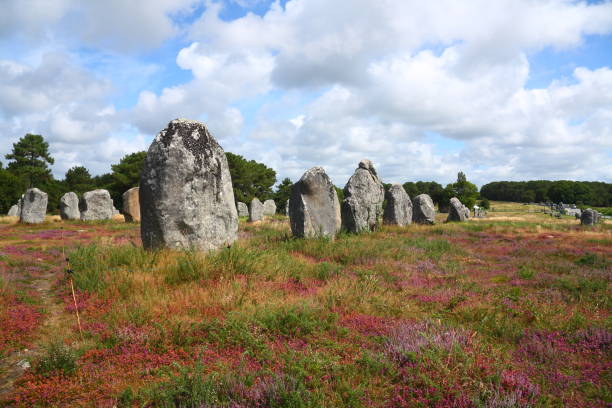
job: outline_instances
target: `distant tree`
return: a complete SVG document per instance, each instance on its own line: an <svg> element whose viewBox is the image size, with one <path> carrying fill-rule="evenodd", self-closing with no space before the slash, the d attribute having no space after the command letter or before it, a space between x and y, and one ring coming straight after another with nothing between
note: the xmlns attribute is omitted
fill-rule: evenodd
<svg viewBox="0 0 612 408"><path fill-rule="evenodd" d="M41 135L27 134L18 141L13 144L12 153L6 155L5 158L12 161L8 163L7 169L15 175L24 181L24 187L37 187L42 188L43 185L53 180L51 172L48 165L53 164L54 160L51 156L48 150L49 146Z"/></svg>
<svg viewBox="0 0 612 408"><path fill-rule="evenodd" d="M277 213L284 214L285 210L286 203L289 198L291 194L291 189L294 183L288 178L284 178L280 184L278 185L274 194L274 200L276 205Z"/></svg>
<svg viewBox="0 0 612 408"><path fill-rule="evenodd" d="M235 200L248 203L255 197L262 200L273 198L272 186L276 183L276 172L262 163L259 163L253 160L247 160L242 156L228 152L226 154L233 185Z"/></svg>
<svg viewBox="0 0 612 408"><path fill-rule="evenodd" d="M66 191L71 191L81 195L86 192L95 189L94 181L89 172L84 166L74 166L67 171L63 182Z"/></svg>
<svg viewBox="0 0 612 408"><path fill-rule="evenodd" d="M486 198L484 198L479 201L479 205L481 208L488 209L490 208L490 201Z"/></svg>
<svg viewBox="0 0 612 408"><path fill-rule="evenodd" d="M457 176L457 181L454 183L447 186L447 190L449 193L452 192L454 196L460 200L462 204L466 205L468 208L472 208L475 204L479 196L478 189L476 185L468 181L465 173L460 171Z"/></svg>
<svg viewBox="0 0 612 408"><path fill-rule="evenodd" d="M129 189L138 186L147 152L142 151L125 155L117 164L111 165L112 173L111 172L112 181L108 187L110 193L116 207L118 208L122 208L122 201L123 193Z"/></svg>

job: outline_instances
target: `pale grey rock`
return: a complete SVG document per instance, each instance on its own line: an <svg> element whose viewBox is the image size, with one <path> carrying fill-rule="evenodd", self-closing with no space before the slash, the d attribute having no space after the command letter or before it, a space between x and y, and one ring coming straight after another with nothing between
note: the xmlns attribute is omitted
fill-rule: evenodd
<svg viewBox="0 0 612 408"><path fill-rule="evenodd" d="M231 178L225 152L203 124L197 121L182 119L175 119L157 135L148 150L141 176L139 198L141 213L141 235L144 247L149 249L163 247L182 249L212 250L230 245L237 239L238 219Z"/></svg>
<svg viewBox="0 0 612 408"><path fill-rule="evenodd" d="M251 201L249 208L249 222L255 222L263 220L264 214L264 209L263 205L259 199L254 197Z"/></svg>
<svg viewBox="0 0 612 408"><path fill-rule="evenodd" d="M414 198L413 203L413 222L421 224L435 224L435 208L432 200L430 196L426 194L421 194Z"/></svg>
<svg viewBox="0 0 612 408"><path fill-rule="evenodd" d="M271 216L275 214L276 212L276 205L274 201L275 200L269 199L264 201L263 206L263 210L264 216Z"/></svg>
<svg viewBox="0 0 612 408"><path fill-rule="evenodd" d="M140 222L141 217L140 214L139 187L134 187L124 192L122 196L123 206L123 213L126 222Z"/></svg>
<svg viewBox="0 0 612 408"><path fill-rule="evenodd" d="M249 216L249 212L248 207L245 203L241 202L238 202L237 204L237 208L238 216L241 217L247 217Z"/></svg>
<svg viewBox="0 0 612 408"><path fill-rule="evenodd" d="M9 210L7 214L8 216L19 217L20 215L20 205L16 204L17 205L13 205Z"/></svg>
<svg viewBox="0 0 612 408"><path fill-rule="evenodd" d="M447 222L461 222L466 221L467 217L466 216L466 212L467 208L462 204L458 198L452 197L449 203L449 210L447 220Z"/></svg>
<svg viewBox="0 0 612 408"><path fill-rule="evenodd" d="M285 215L288 216L289 216L290 200L289 198L287 201L286 199L285 208Z"/></svg>
<svg viewBox="0 0 612 408"><path fill-rule="evenodd" d="M375 230L380 226L383 214L384 188L371 161L365 159L360 162L358 167L347 183L344 189L344 198L341 209L343 226L347 231L357 233Z"/></svg>
<svg viewBox="0 0 612 408"><path fill-rule="evenodd" d="M580 220L582 225L594 225L600 222L600 217L599 213L595 210L589 208L583 211L582 211Z"/></svg>
<svg viewBox="0 0 612 408"><path fill-rule="evenodd" d="M112 199L109 192L104 189L98 189L84 193L79 203L80 215L82 220L86 221L103 220L111 219L113 215L113 210L114 208Z"/></svg>
<svg viewBox="0 0 612 408"><path fill-rule="evenodd" d="M300 180L292 186L290 199L288 200L290 224L293 235L306 238L323 237L333 238L340 230L342 225L340 205L335 187L322 167L313 167L304 173Z"/></svg>
<svg viewBox="0 0 612 408"><path fill-rule="evenodd" d="M60 215L63 220L76 220L80 219L79 200L77 194L73 192L68 192L63 195L60 199Z"/></svg>
<svg viewBox="0 0 612 408"><path fill-rule="evenodd" d="M398 183L394 183L385 194L387 202L386 206L384 210L383 219L385 224L392 225L405 226L412 223L412 202L402 185Z"/></svg>
<svg viewBox="0 0 612 408"><path fill-rule="evenodd" d="M48 200L48 194L36 188L32 188L27 190L21 200L21 205L20 222L31 224L38 223L43 223L46 212Z"/></svg>
<svg viewBox="0 0 612 408"><path fill-rule="evenodd" d="M463 206L464 215L466 219L466 220L470 218L470 213L471 213L468 207L464 205Z"/></svg>

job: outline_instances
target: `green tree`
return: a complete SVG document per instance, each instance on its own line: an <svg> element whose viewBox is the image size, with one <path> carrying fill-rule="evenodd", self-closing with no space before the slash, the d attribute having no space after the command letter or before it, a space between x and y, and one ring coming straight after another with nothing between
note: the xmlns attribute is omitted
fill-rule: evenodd
<svg viewBox="0 0 612 408"><path fill-rule="evenodd" d="M147 153L144 151L129 154L123 157L118 164L111 165L112 173L111 172L112 181L108 187L110 193L117 208L122 208L122 197L124 192L131 188L139 185L142 170Z"/></svg>
<svg viewBox="0 0 612 408"><path fill-rule="evenodd" d="M71 191L81 195L86 192L92 190L96 188L93 180L88 170L83 166L74 166L67 171L63 182L66 191Z"/></svg>
<svg viewBox="0 0 612 408"><path fill-rule="evenodd" d="M20 198L23 191L21 184L21 180L11 172L3 169L0 162L0 215L5 215L12 205L16 204Z"/></svg>
<svg viewBox="0 0 612 408"><path fill-rule="evenodd" d="M16 176L24 180L25 187L38 187L42 188L45 183L51 182L53 178L48 165L54 163L54 160L49 153L49 145L41 135L27 134L17 142L13 144L13 148L12 153L5 155L6 159L11 160L6 168Z"/></svg>
<svg viewBox="0 0 612 408"><path fill-rule="evenodd" d="M284 178L280 184L278 185L274 194L274 200L276 204L277 213L281 214L285 214L285 209L286 203L289 198L291 194L291 189L293 185L292 181L288 178Z"/></svg>
<svg viewBox="0 0 612 408"><path fill-rule="evenodd" d="M458 198L461 202L463 204L469 208L471 208L475 205L476 201L479 197L478 189L476 185L468 181L465 173L460 171L457 176L457 181L451 185L447 186L448 191L453 193L454 196Z"/></svg>
<svg viewBox="0 0 612 408"><path fill-rule="evenodd" d="M276 183L276 172L262 163L259 163L253 160L247 160L243 157L226 151L226 154L233 185L235 200L248 203L255 197L259 198L262 202L263 200L273 198L272 186Z"/></svg>

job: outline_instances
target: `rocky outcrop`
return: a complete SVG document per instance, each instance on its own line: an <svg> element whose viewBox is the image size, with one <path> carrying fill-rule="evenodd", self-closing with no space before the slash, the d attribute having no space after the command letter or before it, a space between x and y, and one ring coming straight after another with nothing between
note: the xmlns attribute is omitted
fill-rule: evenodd
<svg viewBox="0 0 612 408"><path fill-rule="evenodd" d="M63 220L80 220L79 200L77 194L73 192L68 192L63 195L60 200L60 215Z"/></svg>
<svg viewBox="0 0 612 408"><path fill-rule="evenodd" d="M139 195L141 218L141 236L144 247L149 249L163 247L186 249L211 250L230 245L237 239L238 220L231 178L225 152L210 133L203 123L184 119L175 119L157 135L148 150L141 175Z"/></svg>
<svg viewBox="0 0 612 408"><path fill-rule="evenodd" d="M358 167L347 183L344 189L344 198L341 209L342 215L342 221L344 228L350 232L360 233L366 231L372 231L378 228L382 222L384 195L384 189L373 165L369 160L365 159L360 162Z"/></svg>
<svg viewBox="0 0 612 408"><path fill-rule="evenodd" d="M430 196L426 194L421 194L414 198L413 203L413 222L421 224L435 224L435 208L432 200Z"/></svg>
<svg viewBox="0 0 612 408"><path fill-rule="evenodd" d="M402 185L398 183L392 185L385 193L385 197L387 202L384 211L383 218L384 224L392 225L405 226L412 223L412 203L408 195Z"/></svg>
<svg viewBox="0 0 612 408"><path fill-rule="evenodd" d="M33 224L38 223L42 223L44 220L46 212L48 200L48 194L36 188L32 188L27 190L21 200L21 204L20 221L23 223Z"/></svg>

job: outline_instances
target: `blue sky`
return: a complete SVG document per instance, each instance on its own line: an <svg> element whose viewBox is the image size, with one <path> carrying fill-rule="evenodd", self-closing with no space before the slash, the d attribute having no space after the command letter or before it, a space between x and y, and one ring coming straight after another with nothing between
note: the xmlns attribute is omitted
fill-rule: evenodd
<svg viewBox="0 0 612 408"><path fill-rule="evenodd" d="M225 149L273 166L280 178L298 179L305 170L316 165L324 166L336 184L343 185L361 158L371 158L385 182L431 180L448 184L460 169L479 185L495 180L567 179L612 181L612 3L608 1L583 2L564 0L435 1L313 0L268 1L256 0L137 0L133 2L92 0L6 0L5 12L0 18L0 154L5 155L15 141L29 131L45 135L56 161L53 171L60 179L70 166L85 165L94 175L105 172L126 153L147 149L153 136L176 116L203 120Z"/></svg>

